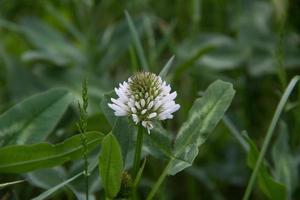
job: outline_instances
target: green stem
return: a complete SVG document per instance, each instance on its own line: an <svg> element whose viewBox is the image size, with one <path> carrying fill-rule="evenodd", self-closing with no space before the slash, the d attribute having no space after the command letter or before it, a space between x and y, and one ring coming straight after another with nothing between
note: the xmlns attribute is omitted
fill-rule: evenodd
<svg viewBox="0 0 300 200"><path fill-rule="evenodd" d="M247 143L241 135L240 132L235 126L229 118L228 116L224 115L223 120L224 124L227 126L230 131L231 134L238 140L240 144L247 153L248 150L248 145Z"/></svg>
<svg viewBox="0 0 300 200"><path fill-rule="evenodd" d="M166 177L168 172L171 165L172 159L170 159L167 165L163 171L159 178L150 192L147 197L146 200L152 200L160 187Z"/></svg>
<svg viewBox="0 0 300 200"><path fill-rule="evenodd" d="M134 181L136 177L139 170L140 164L141 155L143 140L143 128L140 124L138 127L137 134L136 146L135 151L133 167L133 179Z"/></svg>
<svg viewBox="0 0 300 200"><path fill-rule="evenodd" d="M89 178L88 165L88 161L87 156L85 151L84 158L85 174L85 181L86 185L85 183L86 189L86 200L89 200Z"/></svg>
<svg viewBox="0 0 300 200"><path fill-rule="evenodd" d="M243 200L248 200L252 191L255 182L262 162L266 152L271 139L274 132L274 130L281 114L290 95L299 79L300 79L300 76L295 76L290 82L281 99L276 109L275 113L273 117L270 125L263 143L262 150L261 150L257 161L253 172L251 176L244 195Z"/></svg>

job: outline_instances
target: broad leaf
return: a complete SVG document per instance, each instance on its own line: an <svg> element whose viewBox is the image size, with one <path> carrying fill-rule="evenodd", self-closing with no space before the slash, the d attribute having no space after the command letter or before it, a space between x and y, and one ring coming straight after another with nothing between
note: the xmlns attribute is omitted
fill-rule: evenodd
<svg viewBox="0 0 300 200"><path fill-rule="evenodd" d="M28 172L34 170L43 168L47 168L55 166L60 165L68 161L80 158L83 154L83 148L80 134L70 138L59 144L54 145L47 143L42 143L30 145L18 145L5 147L0 150L0 173L21 173ZM93 149L100 144L104 134L97 132L87 132L86 135L88 150L89 151Z"/></svg>
<svg viewBox="0 0 300 200"><path fill-rule="evenodd" d="M121 185L122 174L123 168L123 163L121 149L119 145L117 140L114 135L110 133L106 136L105 137L102 142L101 151L99 158L99 166L100 174L105 192L107 197L112 198L116 196L120 189Z"/></svg>
<svg viewBox="0 0 300 200"><path fill-rule="evenodd" d="M213 130L221 119L231 103L235 93L235 91L232 86L232 84L218 80L211 84L206 91L203 96L195 101L191 109L187 120L180 129L175 141L174 150L174 155L176 158L171 163L169 170L169 174L173 175L192 165L193 161L198 154L198 147L205 142L208 136Z"/></svg>
<svg viewBox="0 0 300 200"><path fill-rule="evenodd" d="M45 139L48 135L54 128L72 100L70 93L66 90L62 89L54 89L46 92L35 95L27 99L16 105L4 113L0 117L0 145L15 144L19 144L34 143L39 142Z"/></svg>
<svg viewBox="0 0 300 200"><path fill-rule="evenodd" d="M165 129L158 123L154 123L154 127L151 131L151 134L145 134L144 137L144 148L146 152L159 159L164 159L173 157L172 146L172 133L169 132Z"/></svg>
<svg viewBox="0 0 300 200"><path fill-rule="evenodd" d="M133 140L133 136L135 131L128 118L124 117L116 117L112 109L107 106L110 101L111 96L112 98L112 94L107 94L106 96L105 94L101 102L101 109L103 113L112 127L112 132L113 134L117 139L120 145L122 150L122 154L124 162L125 163L128 152L132 149L133 145L132 146Z"/></svg>
<svg viewBox="0 0 300 200"><path fill-rule="evenodd" d="M270 199L275 200L279 200L286 199L286 189L284 185L275 180L274 179L270 174L267 168L266 162L263 162L259 170L258 175L258 184L263 193ZM244 137L248 143L249 147L249 149L247 159L247 163L249 167L253 170L255 166L259 156L259 152L256 146L250 138L246 135L244 135Z"/></svg>

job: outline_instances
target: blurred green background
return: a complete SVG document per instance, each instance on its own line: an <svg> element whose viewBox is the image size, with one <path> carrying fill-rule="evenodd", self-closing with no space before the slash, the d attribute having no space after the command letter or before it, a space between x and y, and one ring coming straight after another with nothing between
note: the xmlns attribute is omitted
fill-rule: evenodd
<svg viewBox="0 0 300 200"><path fill-rule="evenodd" d="M199 155L194 165L175 177L169 177L157 198L162 199L241 199L251 172L246 163L247 154L237 139L232 133L246 130L254 142L260 147L278 102L290 79L300 71L300 2L295 0L138 0L119 1L115 0L0 0L0 114L26 97L51 88L62 87L69 89L76 97L80 97L82 80L88 78L90 100L89 113L89 130L99 130L106 133L111 129L101 112L100 103L103 94L112 90L121 81L125 80L141 67L124 12L126 10L130 13L141 39L150 71L158 73L171 56L175 54L175 60L167 79L178 94L177 102L182 105L180 111L175 114L176 119L163 125L175 132L184 121L193 102L212 81L220 79L233 83L237 93L224 122L220 124L206 143L201 147ZM299 92L295 91L287 105L266 158L269 162L271 175L286 186L290 199L300 199L299 173L300 151L300 121ZM77 162L72 165L26 174L28 182L0 192L0 199L29 199L67 178L82 166L82 162ZM76 133L76 125L78 114L75 97L73 106L69 109L48 139L51 142L58 142ZM164 166L161 162L153 158L146 170L146 176L142 182L141 192L147 191ZM83 180L79 179L68 188L59 192L52 199L83 199ZM101 188L96 177L91 187L96 199L100 199ZM257 187L252 199L268 199ZM2 181L18 177L13 175L4 175Z"/></svg>

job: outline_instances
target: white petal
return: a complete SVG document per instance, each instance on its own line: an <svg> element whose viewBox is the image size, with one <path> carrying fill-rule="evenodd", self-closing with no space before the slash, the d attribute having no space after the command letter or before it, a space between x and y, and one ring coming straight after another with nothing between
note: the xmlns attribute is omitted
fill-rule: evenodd
<svg viewBox="0 0 300 200"><path fill-rule="evenodd" d="M150 134L150 130L154 127L153 126L150 121L142 121L142 125L147 129L148 133L149 134Z"/></svg>
<svg viewBox="0 0 300 200"><path fill-rule="evenodd" d="M117 116L126 116L129 114L127 112L123 111L116 111L114 114Z"/></svg>
<svg viewBox="0 0 300 200"><path fill-rule="evenodd" d="M145 105L145 100L143 99L141 99L140 103L141 107L144 107Z"/></svg>
<svg viewBox="0 0 300 200"><path fill-rule="evenodd" d="M178 104L177 104L173 106L170 112L171 113L175 112L180 109L180 105Z"/></svg>
<svg viewBox="0 0 300 200"><path fill-rule="evenodd" d="M133 113L137 113L137 111L135 107L131 107L132 114Z"/></svg>
<svg viewBox="0 0 300 200"><path fill-rule="evenodd" d="M112 102L120 107L125 110L129 111L129 108L122 102L118 99L119 100L117 100L113 98L111 98L111 100Z"/></svg>
<svg viewBox="0 0 300 200"><path fill-rule="evenodd" d="M161 106L163 102L158 100L158 101L154 103L154 110L156 110Z"/></svg>
<svg viewBox="0 0 300 200"><path fill-rule="evenodd" d="M123 109L115 104L108 104L109 107L116 111L125 111Z"/></svg>
<svg viewBox="0 0 300 200"><path fill-rule="evenodd" d="M151 119L157 116L157 113L153 112L155 113L152 113L148 115L148 119Z"/></svg>
<svg viewBox="0 0 300 200"><path fill-rule="evenodd" d="M139 109L141 109L141 107L139 103L137 102L135 102L135 106Z"/></svg>
<svg viewBox="0 0 300 200"><path fill-rule="evenodd" d="M148 111L149 110L153 107L154 104L153 101L150 101L147 107Z"/></svg>
<svg viewBox="0 0 300 200"><path fill-rule="evenodd" d="M133 121L137 124L139 121L139 119L137 115L136 114L132 114Z"/></svg>
<svg viewBox="0 0 300 200"><path fill-rule="evenodd" d="M164 97L162 100L164 103L170 101L174 100L176 98L177 94L176 90L175 92L172 93Z"/></svg>

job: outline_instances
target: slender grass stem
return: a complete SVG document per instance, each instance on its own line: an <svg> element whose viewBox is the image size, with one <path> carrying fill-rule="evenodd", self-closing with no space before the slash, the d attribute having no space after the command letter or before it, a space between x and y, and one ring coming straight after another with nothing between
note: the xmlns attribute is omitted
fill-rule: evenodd
<svg viewBox="0 0 300 200"><path fill-rule="evenodd" d="M143 139L143 128L140 124L138 127L137 133L137 137L135 151L133 167L133 179L135 180L136 177L139 170L140 164L141 155Z"/></svg>
<svg viewBox="0 0 300 200"><path fill-rule="evenodd" d="M171 165L172 159L170 159L168 163L162 173L150 192L147 197L146 200L152 200L157 192L159 188L163 182L166 177L168 172Z"/></svg>
<svg viewBox="0 0 300 200"><path fill-rule="evenodd" d="M270 125L267 132L266 136L264 140L263 145L254 169L252 173L249 181L244 195L243 200L248 200L253 189L254 184L256 180L259 170L260 167L268 147L271 139L274 132L274 130L287 101L293 90L300 78L300 76L295 76L290 82L283 95L276 109L275 114L274 114Z"/></svg>
<svg viewBox="0 0 300 200"><path fill-rule="evenodd" d="M86 189L85 187L86 193L86 200L89 200L89 177L88 166L87 151L87 147L85 148L84 159L84 166L85 170L84 168L85 183ZM85 137L85 142L84 142L86 145L86 139Z"/></svg>
<svg viewBox="0 0 300 200"><path fill-rule="evenodd" d="M88 101L88 97L87 80L83 80L85 81L82 84L82 106L78 101L78 106L80 113L80 119L78 124L77 122L77 127L80 133L81 137L81 142L83 146L83 154L84 166L85 186L86 196L86 200L89 200L89 181L88 162L87 151L88 151L86 135L85 135L87 128L87 115Z"/></svg>
<svg viewBox="0 0 300 200"><path fill-rule="evenodd" d="M235 137L246 152L248 151L248 145L247 143L241 135L239 130L237 129L228 116L224 115L223 120L224 124L227 126L230 131L231 134Z"/></svg>

